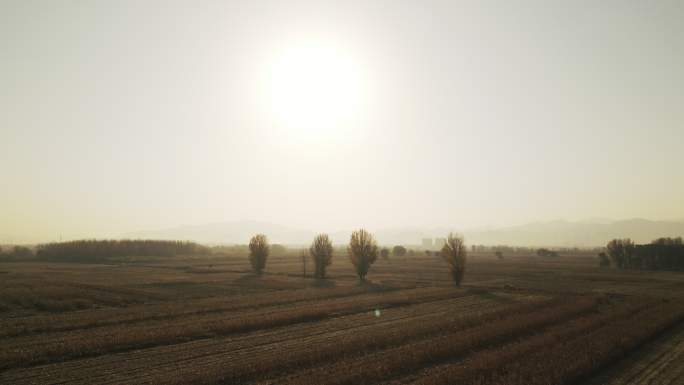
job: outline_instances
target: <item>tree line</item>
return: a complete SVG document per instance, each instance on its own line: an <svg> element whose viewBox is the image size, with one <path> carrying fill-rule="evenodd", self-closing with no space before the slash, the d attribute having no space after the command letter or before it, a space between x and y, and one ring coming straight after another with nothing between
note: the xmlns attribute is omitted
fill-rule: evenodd
<svg viewBox="0 0 684 385"><path fill-rule="evenodd" d="M34 257L34 253L32 249L28 247L18 245L6 250L0 249L0 259L5 260L25 260Z"/></svg>
<svg viewBox="0 0 684 385"><path fill-rule="evenodd" d="M78 240L66 242L41 244L36 247L36 257L44 260L70 262L92 262L105 261L112 258L120 257L151 256L170 257L178 255L197 255L210 254L211 250L207 247L193 242L185 241L151 240Z"/></svg>
<svg viewBox="0 0 684 385"><path fill-rule="evenodd" d="M184 241L150 240L77 240L65 242L40 244L34 250L20 246L3 253L0 249L0 257L11 258L25 258L34 257L41 260L60 262L87 262L92 263L105 262L113 258L154 256L169 257L180 255L203 255L212 254L212 249L194 242ZM352 233L346 251L360 281L365 281L370 268L380 256L385 258L389 257L390 249L379 248L374 236L363 228ZM453 281L460 286L465 270L467 251L463 238L450 233L438 254L447 262ZM319 234L314 239L311 245L306 251L314 263L314 277L320 279L326 278L326 270L333 260L334 249L331 240L327 234ZM280 245L270 245L265 234L257 234L251 238L248 246L250 263L253 271L260 276L266 267L267 258L271 252L283 252L284 247ZM408 250L402 246L394 246L390 252L395 256L403 256L408 254Z"/></svg>
<svg viewBox="0 0 684 385"><path fill-rule="evenodd" d="M606 252L599 253L599 264L603 267L613 266L619 269L665 270L679 271L684 269L684 243L681 237L675 238L659 238L653 241L649 244L635 244L630 238L622 239L612 239L606 246Z"/></svg>
<svg viewBox="0 0 684 385"><path fill-rule="evenodd" d="M364 282L372 264L381 256L385 258L389 255L389 249L380 249L373 235L364 229L352 232L347 249L347 254L360 281ZM462 237L450 233L439 255L447 262L453 280L456 285L460 285L464 275L467 252L467 248ZM332 242L327 234L318 234L307 251L314 264L314 278L325 279L327 267L332 264L334 250ZM249 246L249 260L255 274L261 275L266 266L266 262L271 250L266 235L262 234L257 234L250 239ZM403 246L395 246L392 251L394 255L405 255L407 251Z"/></svg>

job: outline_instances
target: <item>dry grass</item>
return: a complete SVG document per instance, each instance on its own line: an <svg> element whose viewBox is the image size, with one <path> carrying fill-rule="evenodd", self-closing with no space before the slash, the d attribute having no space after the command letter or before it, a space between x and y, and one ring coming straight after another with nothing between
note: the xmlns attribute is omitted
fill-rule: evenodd
<svg viewBox="0 0 684 385"><path fill-rule="evenodd" d="M276 383L301 384L314 384L323 383L340 385L345 384L366 384L379 382L400 374L410 372L431 364L463 355L473 350L504 342L533 332L538 328L596 309L597 301L593 298L578 298L567 303L561 303L535 309L524 309L520 312L514 311L484 323L476 323L480 326L468 328L452 328L444 333L412 343L403 345L369 356L364 356L347 360L339 360L333 365L306 371L288 379L278 379Z"/></svg>
<svg viewBox="0 0 684 385"><path fill-rule="evenodd" d="M618 317L593 332L572 340L556 339L540 348L524 360L507 365L498 370L499 375L490 379L489 383L496 384L502 383L511 384L530 385L552 383L571 383L586 377L607 365L674 324L681 322L684 318L684 307L680 305L666 304L659 304L645 311L639 312L634 316ZM472 384L482 383L478 378Z"/></svg>
<svg viewBox="0 0 684 385"><path fill-rule="evenodd" d="M228 301L223 297L186 300L182 302L167 302L118 308L96 309L87 311L45 315L43 314L25 317L0 319L0 337L9 337L30 334L49 332L87 329L100 326L130 324L153 320L170 320L186 316L214 313L228 312L277 305L285 305L302 302L357 295L368 293L368 289L363 287L339 287L337 288L303 289L285 291L276 295L272 293L260 293L249 295L238 295Z"/></svg>
<svg viewBox="0 0 684 385"><path fill-rule="evenodd" d="M228 363L202 372L201 376L193 378L185 375L184 380L191 378L192 382L227 382L232 383L250 380L267 375L281 375L286 371L310 366L327 361L339 361L344 368L348 360L374 351L468 329L484 323L497 321L518 314L526 314L551 306L555 301L538 297L529 301L506 304L496 301L489 302L480 297L467 296L457 300L441 301L435 303L435 310L431 313L410 317L394 324L380 323L374 328L361 328L355 333L348 333L335 339L334 344L312 343L301 349L288 348L286 356L276 354L270 359L263 357L246 365L240 361ZM333 368L325 366L321 368L323 378L317 378L313 381L328 381L328 374L338 372ZM312 373L306 373L307 380L312 377ZM284 380L280 378L275 382L280 383Z"/></svg>
<svg viewBox="0 0 684 385"><path fill-rule="evenodd" d="M614 311L582 317L550 329L523 341L478 353L472 356L466 361L434 369L425 373L414 383L427 385L450 384L456 382L460 384L557 384L574 383L611 363L631 349L673 324L682 320L684 316L684 306L667 303L655 304L642 304L625 305Z"/></svg>
<svg viewBox="0 0 684 385"><path fill-rule="evenodd" d="M447 384L457 381L461 383L490 383L508 363L528 357L545 346L557 345L563 341L572 339L611 323L628 315L648 309L649 305L645 303L624 305L610 311L596 312L557 324L532 334L527 338L480 351L462 360L447 363L431 367L421 374L414 382L422 384Z"/></svg>
<svg viewBox="0 0 684 385"><path fill-rule="evenodd" d="M443 289L434 289L426 288L401 291L318 301L315 307L307 303L289 306L276 306L234 314L211 313L190 315L180 318L152 320L146 322L98 327L4 339L0 351L0 369L4 369L102 354L183 342L189 340L269 328L302 322L310 322L326 318L332 315L337 316L429 301L451 298L466 293Z"/></svg>

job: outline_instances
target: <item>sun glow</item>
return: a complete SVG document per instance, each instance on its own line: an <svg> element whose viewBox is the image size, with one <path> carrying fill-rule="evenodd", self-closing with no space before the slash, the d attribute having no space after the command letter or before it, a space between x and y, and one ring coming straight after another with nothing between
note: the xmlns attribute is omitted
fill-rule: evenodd
<svg viewBox="0 0 684 385"><path fill-rule="evenodd" d="M270 109L278 125L297 140L301 140L344 133L353 123L362 109L365 95L362 72L358 63L354 61L351 55L324 44L306 44L283 50L272 63L268 79L268 94L270 98Z"/></svg>

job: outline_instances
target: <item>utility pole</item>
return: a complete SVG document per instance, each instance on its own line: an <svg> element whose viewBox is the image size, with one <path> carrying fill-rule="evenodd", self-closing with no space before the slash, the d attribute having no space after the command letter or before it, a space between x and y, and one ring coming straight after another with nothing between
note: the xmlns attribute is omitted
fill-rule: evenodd
<svg viewBox="0 0 684 385"><path fill-rule="evenodd" d="M306 277L306 253L304 250L301 255L303 267L303 277Z"/></svg>

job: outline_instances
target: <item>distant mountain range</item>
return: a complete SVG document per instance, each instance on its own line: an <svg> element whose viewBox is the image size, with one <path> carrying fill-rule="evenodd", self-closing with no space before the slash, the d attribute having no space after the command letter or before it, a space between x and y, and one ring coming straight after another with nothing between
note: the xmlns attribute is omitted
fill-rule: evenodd
<svg viewBox="0 0 684 385"><path fill-rule="evenodd" d="M626 220L608 222L602 221L598 222L578 221L580 222L558 221L535 223L505 228L474 231L465 231L464 233L470 244L495 244L549 246L603 246L610 240L616 238L630 238L638 243L646 243L660 237L667 237L684 236L684 221L654 221L637 218Z"/></svg>
<svg viewBox="0 0 684 385"><path fill-rule="evenodd" d="M684 236L684 221L656 221L637 218L627 220L613 221L602 219L593 219L575 222L560 220L556 221L532 223L523 225L497 228L463 229L433 228L429 229L413 228L392 228L372 230L381 244L420 245L422 238L443 237L451 231L456 231L465 236L467 244L482 244L486 245L587 247L604 245L612 238L630 238L639 243L649 242L658 237ZM124 238L170 239L190 240L210 244L245 244L254 233L266 233L272 242L291 245L304 245L309 243L315 234L314 231L290 228L286 226L263 222L247 221L240 221L191 226L182 226L168 229L136 232L124 234ZM335 243L340 244L347 242L351 230L334 232L330 234Z"/></svg>
<svg viewBox="0 0 684 385"><path fill-rule="evenodd" d="M246 244L255 233L263 233L267 235L272 243L296 244L309 242L313 236L313 232L305 230L294 229L289 227L265 222L247 221L238 221L236 222L226 222L189 226L183 226L166 229L128 233L123 235L124 238L166 239L179 240L190 240L202 243L215 244Z"/></svg>

